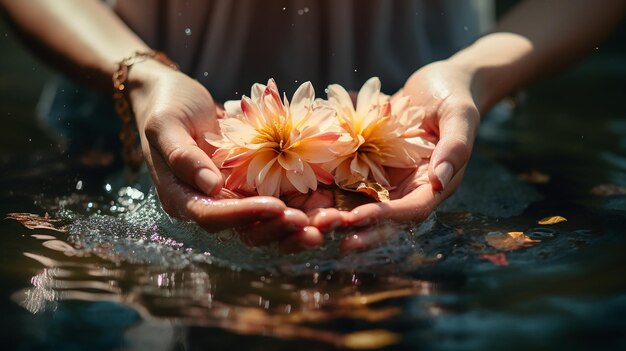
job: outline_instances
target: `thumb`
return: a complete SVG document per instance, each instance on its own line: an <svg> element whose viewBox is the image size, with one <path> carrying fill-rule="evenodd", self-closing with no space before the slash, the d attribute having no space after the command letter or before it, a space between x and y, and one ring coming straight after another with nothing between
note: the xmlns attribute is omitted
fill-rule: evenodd
<svg viewBox="0 0 626 351"><path fill-rule="evenodd" d="M477 109L475 107L464 109L464 111L452 114L448 117L442 117L439 122L440 138L433 152L429 166L428 175L434 191L440 192L447 188L453 178L459 171L465 167L470 157L479 121L479 115Z"/></svg>

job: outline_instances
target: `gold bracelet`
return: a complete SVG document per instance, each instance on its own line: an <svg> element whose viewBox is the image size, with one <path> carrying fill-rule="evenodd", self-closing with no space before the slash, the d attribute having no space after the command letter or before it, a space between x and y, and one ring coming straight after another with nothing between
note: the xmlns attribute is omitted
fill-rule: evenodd
<svg viewBox="0 0 626 351"><path fill-rule="evenodd" d="M136 145L138 132L135 122L135 115L131 105L130 97L126 92L126 86L130 69L135 64L149 59L153 59L175 70L179 70L178 66L163 53L158 51L146 51L148 52L137 51L132 55L121 60L118 64L118 68L113 74L112 79L114 90L113 97L116 111L122 121L122 127L120 133L120 140L122 144L122 156L125 162L130 168L134 172L138 171L143 160L141 148Z"/></svg>

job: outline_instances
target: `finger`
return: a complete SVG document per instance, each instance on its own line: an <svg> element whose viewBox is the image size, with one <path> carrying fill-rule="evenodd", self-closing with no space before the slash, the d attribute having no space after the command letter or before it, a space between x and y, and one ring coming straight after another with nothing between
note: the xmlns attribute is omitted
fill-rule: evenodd
<svg viewBox="0 0 626 351"><path fill-rule="evenodd" d="M466 107L458 108L455 111L447 113L439 122L440 138L432 154L428 170L429 179L435 191L441 191L447 187L451 180L468 162L471 152L479 120L478 110L472 105L467 105Z"/></svg>
<svg viewBox="0 0 626 351"><path fill-rule="evenodd" d="M386 241L387 241L399 232L400 229L390 223L386 223L374 226L348 236L340 243L340 252L362 251L377 246Z"/></svg>
<svg viewBox="0 0 626 351"><path fill-rule="evenodd" d="M236 227L244 227L254 222L259 221L274 219L281 216L286 208L283 202L273 197L262 197L259 196L241 199L231 199L217 200L206 197L196 197L183 199L183 204L185 211L185 217L196 222L206 230L213 231Z"/></svg>
<svg viewBox="0 0 626 351"><path fill-rule="evenodd" d="M288 208L283 212L282 216L265 221L258 221L251 224L244 230L240 232L242 241L252 246L260 246L269 244L282 238L290 234L301 231L305 228L309 221L307 216L303 212L293 209Z"/></svg>
<svg viewBox="0 0 626 351"><path fill-rule="evenodd" d="M349 213L345 211L341 211L335 208L322 208L320 209L316 209L307 213L309 217L310 226L311 225L317 228L323 233L328 233L338 228L347 226Z"/></svg>
<svg viewBox="0 0 626 351"><path fill-rule="evenodd" d="M347 225L357 227L363 227L372 225L379 221L388 219L400 222L409 221L420 222L427 218L441 200L442 195L434 192L430 183L419 187L400 199L384 202L369 203L355 208L349 214L347 220Z"/></svg>
<svg viewBox="0 0 626 351"><path fill-rule="evenodd" d="M282 216L287 207L281 200L273 197L263 197L259 196L243 198L235 198L231 193L222 191L219 196L225 195L222 199L211 198L197 192L183 184L168 170L161 156L157 153L153 153L148 161L152 166L153 178L159 198L165 211L175 217L194 221L204 229L208 231L217 231L229 228L243 227L256 221L273 219Z"/></svg>
<svg viewBox="0 0 626 351"><path fill-rule="evenodd" d="M168 121L167 125L158 118L152 118L146 127L146 137L148 140L152 154L158 151L168 168L167 172L171 172L184 183L198 190L207 195L213 195L218 193L223 185L223 180L219 170L212 161L207 153L201 149L191 135L187 127L176 121Z"/></svg>
<svg viewBox="0 0 626 351"><path fill-rule="evenodd" d="M279 243L279 250L283 253L287 254L300 252L304 250L316 248L324 244L324 236L316 227L308 226L302 230L284 238Z"/></svg>

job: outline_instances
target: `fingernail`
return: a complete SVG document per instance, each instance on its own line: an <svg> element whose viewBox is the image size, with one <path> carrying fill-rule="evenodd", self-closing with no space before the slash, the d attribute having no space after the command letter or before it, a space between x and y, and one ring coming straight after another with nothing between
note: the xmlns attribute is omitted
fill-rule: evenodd
<svg viewBox="0 0 626 351"><path fill-rule="evenodd" d="M443 191L451 180L453 173L453 167L451 163L447 161L445 161L436 166L436 167L434 172L438 179L441 185L441 189L439 190Z"/></svg>
<svg viewBox="0 0 626 351"><path fill-rule="evenodd" d="M209 196L215 188L219 181L219 176L212 171L206 168L203 168L196 174L195 179L196 186L203 192Z"/></svg>

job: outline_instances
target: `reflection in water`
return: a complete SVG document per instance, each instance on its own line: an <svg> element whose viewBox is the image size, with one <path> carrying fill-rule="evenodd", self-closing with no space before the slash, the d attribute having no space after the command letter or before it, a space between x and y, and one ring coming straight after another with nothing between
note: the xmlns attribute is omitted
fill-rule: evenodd
<svg viewBox="0 0 626 351"><path fill-rule="evenodd" d="M57 308L57 302L65 300L107 301L130 305L147 320L156 318L169 320L181 325L221 328L235 333L264 335L287 339L309 339L337 346L353 348L380 346L395 343L399 336L385 329L385 323L402 314L402 307L385 303L420 296L427 296L443 288L426 281L407 277L345 272L320 272L298 277L237 271L203 263L191 263L184 268L135 264L116 265L100 259L81 257L76 249L65 242L48 236L37 235L43 242L44 246L57 252L49 252L48 256L30 253L24 254L47 267L31 279L33 286L13 296L32 313L39 313ZM339 321L354 321L355 327L328 328ZM423 311L439 313L440 307L429 303Z"/></svg>
<svg viewBox="0 0 626 351"><path fill-rule="evenodd" d="M556 213L532 206L523 216L519 213L536 197L512 176L480 160L475 163L501 182L489 184L496 191L486 192L483 185L474 183L471 166L466 175L476 192L461 189L457 198L449 202L447 209L419 226L404 227L381 223L379 228L390 238L385 244L363 253L339 256L337 248L342 232L330 237L326 249L286 256L278 255L275 247L249 248L239 242L232 232L207 235L191 224L173 221L162 212L154 195L124 186L111 202L73 196L53 202L61 206L47 208L54 216L8 215L36 230L31 236L43 244L23 254L45 267L31 279L32 287L15 294L14 299L36 316L51 312L91 323L99 315L72 307L80 301L87 301L93 309L101 303L101 313L114 314L99 322L124 331L128 348L142 349L152 342L152 349L176 349L218 341L224 343L223 349L246 348L246 340L229 338L227 333L282 342L311 341L299 349L406 347L427 344L436 349L455 349L473 339L473 349L511 346L505 335L523 340L532 326L563 327L568 321L555 314L582 304L570 294L583 288L600 297L605 291L593 291L593 284L586 282L588 272L608 271L595 277L609 283L617 278L606 266L623 266L623 262L571 262L577 251L602 237L597 232L607 232L592 218L539 226L537 220ZM501 246L494 238L512 233L535 245ZM624 309L626 303L611 300L603 309ZM603 285L604 289L626 289L624 281ZM560 216L580 219L585 213L561 211ZM517 204L499 200L517 193ZM495 215L487 215L495 202L500 204ZM500 338L491 338L491 329L499 330ZM586 223L586 228L576 228L576 223ZM463 211L469 203L475 211ZM510 218L502 217L508 207ZM581 320L580 328L589 328ZM138 317L128 317L131 310ZM518 313L527 314L525 321Z"/></svg>

